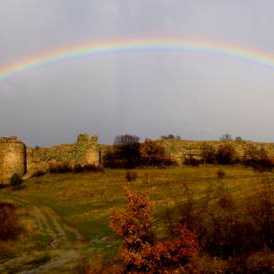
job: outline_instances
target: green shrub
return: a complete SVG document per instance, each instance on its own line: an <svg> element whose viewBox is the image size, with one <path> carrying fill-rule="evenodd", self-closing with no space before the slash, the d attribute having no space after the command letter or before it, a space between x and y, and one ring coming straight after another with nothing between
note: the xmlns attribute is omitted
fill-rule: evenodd
<svg viewBox="0 0 274 274"><path fill-rule="evenodd" d="M11 186L14 188L19 188L21 187L23 183L23 179L16 173L14 173L11 178L10 181Z"/></svg>

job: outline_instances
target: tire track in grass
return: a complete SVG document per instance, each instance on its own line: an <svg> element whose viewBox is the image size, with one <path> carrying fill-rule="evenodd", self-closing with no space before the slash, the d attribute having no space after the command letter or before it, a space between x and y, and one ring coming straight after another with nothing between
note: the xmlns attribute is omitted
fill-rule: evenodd
<svg viewBox="0 0 274 274"><path fill-rule="evenodd" d="M84 237L74 228L65 223L57 213L53 209L49 207L44 205L40 207L37 206L32 202L26 198L20 197L16 195L6 195L6 199L7 197L21 205L26 208L30 208L29 215L34 219L42 233L49 237L52 241L55 246L59 241L66 245L71 242L67 234L70 233L74 236L75 240L80 242L84 240Z"/></svg>
<svg viewBox="0 0 274 274"><path fill-rule="evenodd" d="M54 250L41 251L37 251L27 252L18 257L9 260L0 265L0 273L11 273L30 274L51 273L55 270L58 270L59 273L62 273L62 267L67 264L74 261L80 260L82 257L80 253L76 250L72 249L52 249ZM39 262L42 264L37 264Z"/></svg>
<svg viewBox="0 0 274 274"><path fill-rule="evenodd" d="M58 237L59 243L59 244L61 243L65 245L67 245L69 241L66 231L63 228L60 222L61 222L61 220L59 216L55 213L55 214L53 213L54 211L48 207L44 206L43 205L40 209L43 213L47 220L47 222L53 229L55 233L56 237L56 241Z"/></svg>
<svg viewBox="0 0 274 274"><path fill-rule="evenodd" d="M60 273L62 273L62 272L60 268L68 263L73 261L77 261L80 257L80 255L74 250L68 250L66 251L62 250L62 255L61 257L57 257L42 265L37 267L37 268L25 271L19 272L19 274L40 274L44 273L44 274L48 273L52 273L52 271L60 269Z"/></svg>
<svg viewBox="0 0 274 274"><path fill-rule="evenodd" d="M54 225L55 225L57 231L59 231L59 233L63 233L62 230L64 231L64 230L74 235L75 239L78 241L83 241L84 239L84 237L74 228L65 223L61 218L52 208L48 207L43 207L43 210L46 215L51 217L54 221ZM63 226L63 230L62 228Z"/></svg>
<svg viewBox="0 0 274 274"><path fill-rule="evenodd" d="M12 194L5 193L4 199L12 201L24 208L29 209L28 212L29 216L36 222L37 226L41 233L43 235L49 238L51 243L46 250L40 252L45 254L50 253L52 257L46 262L41 262L41 265L35 266L35 268L31 268L31 264L35 261L37 251L33 250L30 252L25 253L20 256L6 261L0 264L0 273L6 273L5 271L10 268L24 269L26 267L30 269L20 272L21 273L29 274L36 273L51 273L51 270L60 269L66 264L72 261L78 260L81 256L79 251L83 246L83 237L75 228L71 227L62 221L61 217L51 208L47 206L37 206L26 197L22 197L12 193ZM68 236L69 233L73 235L75 240L71 241Z"/></svg>
<svg viewBox="0 0 274 274"><path fill-rule="evenodd" d="M54 228L50 223L48 218L41 209L32 203L30 201L14 195L10 195L9 198L16 202L20 205L22 206L30 209L29 214L35 221L37 224L40 229L41 227L41 233L46 235L47 236L52 240L58 238L58 235L54 229Z"/></svg>

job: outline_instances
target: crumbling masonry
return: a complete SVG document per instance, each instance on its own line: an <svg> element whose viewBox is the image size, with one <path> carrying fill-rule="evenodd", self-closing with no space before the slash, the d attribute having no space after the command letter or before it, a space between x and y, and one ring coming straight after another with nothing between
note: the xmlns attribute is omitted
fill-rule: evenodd
<svg viewBox="0 0 274 274"><path fill-rule="evenodd" d="M97 135L91 135L83 133L78 136L77 141L73 144L59 145L46 148L34 147L36 148L28 147L16 137L6 137L0 138L0 183L9 183L12 175L16 173L21 176L30 176L36 172L49 170L51 165L56 165L65 163L71 166L79 165L93 165L97 166L101 165L104 152L112 146L99 144ZM217 149L223 142L217 141L193 141L170 139L154 140L165 148L166 157L176 162L181 166L186 158L192 157L198 159L202 159L202 148L205 143L209 144ZM259 143L248 141L229 141L231 145L235 148L237 158L239 159L243 158L244 153L247 148L251 146L256 147L263 148L267 151L269 156L274 164L274 143Z"/></svg>
<svg viewBox="0 0 274 274"><path fill-rule="evenodd" d="M16 137L4 137L0 139L0 183L8 184L13 174L16 173L22 177L26 174L30 175L38 171L44 171L48 170L50 165L61 163L70 163L70 165L79 164L89 164L97 166L100 165L100 152L98 142L98 138L96 135L80 134L75 144L60 145L46 148L35 147L35 148L25 146L25 144Z"/></svg>

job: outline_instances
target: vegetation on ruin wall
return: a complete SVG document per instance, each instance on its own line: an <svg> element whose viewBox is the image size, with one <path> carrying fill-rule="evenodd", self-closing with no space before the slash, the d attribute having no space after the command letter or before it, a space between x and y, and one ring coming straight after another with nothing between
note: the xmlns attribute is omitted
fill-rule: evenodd
<svg viewBox="0 0 274 274"><path fill-rule="evenodd" d="M40 147L32 148L28 148L28 156L31 157L32 161L35 162L41 162L43 161L48 162L52 160L60 161L64 162L65 161L69 162L72 161L84 161L87 151L93 147L89 144L83 144L79 145L77 144L73 144L71 145L63 145L47 148L38 148Z"/></svg>
<svg viewBox="0 0 274 274"><path fill-rule="evenodd" d="M54 161L59 162L85 162L87 153L91 150L98 151L98 136L91 136L85 133L80 133L77 138L77 142L74 144L67 144L55 146L44 148L37 147L33 148L27 148L27 160L29 165L32 165L33 163L37 164L37 163Z"/></svg>
<svg viewBox="0 0 274 274"><path fill-rule="evenodd" d="M127 135L117 136L128 141L121 144L115 144L107 149L103 155L103 162L105 167L116 168L123 168L121 167L131 168L143 166L161 166L173 164L186 165L213 164L234 164L239 163L252 166L257 165L263 166L265 168L274 168L274 144L259 143L244 141L238 139L235 141L231 140L211 141L187 141L176 139L165 138L160 140L146 140L143 142L139 142L139 138L136 136ZM129 142L130 140L135 142L132 144Z"/></svg>
<svg viewBox="0 0 274 274"><path fill-rule="evenodd" d="M235 149L236 157L242 159L244 155L245 151L249 150L250 146L258 150L262 148L266 150L270 158L274 158L274 143L264 143L249 141L194 141L171 139L160 139L154 141L156 142L164 147L166 151L167 155L173 159L176 159L181 164L182 160L190 156L201 157L202 159L202 152L204 144L211 146L216 150L222 145L227 143L231 145Z"/></svg>
<svg viewBox="0 0 274 274"><path fill-rule="evenodd" d="M231 144L235 149L237 157L243 157L244 151L248 150L250 146L257 148L263 148L267 151L270 158L274 158L274 145L270 143L262 143L249 141L245 141L240 139L235 141L231 140L211 141L195 141L181 140L177 138L166 138L155 140L156 143L164 147L167 158L171 157L179 162L186 157L193 156L202 157L202 149L205 144L212 146L217 150L219 146L225 143ZM81 161L85 160L86 152L91 149L100 150L103 154L112 146L106 145L97 145L97 139L86 134L80 134L76 144L62 145L45 148L36 147L36 148L27 148L28 154L28 162L47 162L52 160L61 161ZM13 143L22 143L17 137L0 137L0 143L6 144Z"/></svg>
<svg viewBox="0 0 274 274"><path fill-rule="evenodd" d="M0 143L22 143L20 139L18 137L14 136L10 137L1 137L0 139Z"/></svg>

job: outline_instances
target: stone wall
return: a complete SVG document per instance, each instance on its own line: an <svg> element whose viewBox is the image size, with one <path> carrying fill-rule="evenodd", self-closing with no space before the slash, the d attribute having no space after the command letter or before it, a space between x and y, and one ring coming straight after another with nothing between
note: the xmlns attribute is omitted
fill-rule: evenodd
<svg viewBox="0 0 274 274"><path fill-rule="evenodd" d="M181 166L186 158L193 157L198 159L202 159L202 148L204 144L208 144L214 146L216 149L225 142L219 141L191 141L185 140L167 139L161 140L156 140L156 142L163 146L165 149L167 157L175 161ZM274 143L265 143L249 141L227 141L234 147L236 152L236 156L238 159L242 159L247 148L251 146L254 146L258 148L262 148L266 149L270 158L274 160Z"/></svg>
<svg viewBox="0 0 274 274"><path fill-rule="evenodd" d="M77 139L77 142L74 144L60 145L50 147L42 148L38 147L34 148L27 147L27 165L28 173L32 173L36 171L40 170L44 171L48 169L51 164L62 163L67 163L71 165L80 164L90 164L98 166L100 163L99 151L98 138L97 136L91 136L87 134L80 134Z"/></svg>
<svg viewBox="0 0 274 274"><path fill-rule="evenodd" d="M81 164L82 165L87 164L98 165L102 164L103 154L113 147L110 145L98 144L98 139L97 135L80 134L75 144L60 145L49 147L34 147L36 148L26 147L17 137L4 137L0 139L0 183L9 183L11 177L15 172L22 177L26 172L29 176L37 171L47 171L51 164L59 164L65 163L71 165ZM192 141L171 139L154 140L165 148L165 152L167 157L175 161L181 166L186 158L193 157L197 159L202 159L202 148L204 144L209 144L217 149L224 142L218 141ZM228 141L235 149L237 158L239 159L243 158L245 150L252 146L266 149L270 158L271 158L274 163L274 144L270 143L263 143L247 141Z"/></svg>

